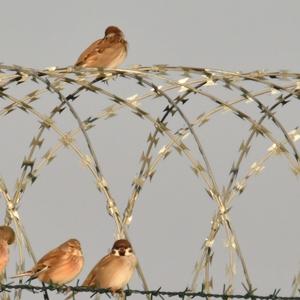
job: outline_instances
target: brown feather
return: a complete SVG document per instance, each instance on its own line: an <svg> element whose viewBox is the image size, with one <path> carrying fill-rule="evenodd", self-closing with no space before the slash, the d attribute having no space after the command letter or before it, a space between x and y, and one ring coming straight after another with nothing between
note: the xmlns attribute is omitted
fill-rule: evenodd
<svg viewBox="0 0 300 300"><path fill-rule="evenodd" d="M56 248L50 251L40 259L37 263L31 270L21 274L14 277L29 276L31 280L37 278L43 282L56 284L61 285L67 283L71 281L81 272L84 262L79 241L74 239L70 239Z"/></svg>
<svg viewBox="0 0 300 300"><path fill-rule="evenodd" d="M2 225L4 226L0 226L0 239L2 240L6 240L9 246L11 244L15 241L15 233L13 229L9 226Z"/></svg>
<svg viewBox="0 0 300 300"><path fill-rule="evenodd" d="M6 240L0 240L0 272L1 274L4 270L8 262L9 258L9 253L8 244Z"/></svg>
<svg viewBox="0 0 300 300"><path fill-rule="evenodd" d="M127 55L127 41L123 38L123 34L121 30L114 26L111 26L106 29L104 38L98 40L93 43L85 50L82 52L74 66L91 67L114 68L122 64L125 59Z"/></svg>
<svg viewBox="0 0 300 300"><path fill-rule="evenodd" d="M106 260L108 260L110 256L110 254L109 254L105 256L93 267L93 268L90 272L87 277L84 281L82 285L85 286L96 287L96 274L99 268L102 264L105 264Z"/></svg>
<svg viewBox="0 0 300 300"><path fill-rule="evenodd" d="M126 240L122 239L115 242L111 251L111 253L103 257L94 267L90 272L87 277L83 282L83 286L87 286L101 288L109 288L113 293L124 288L124 287L129 281L135 269L137 261L135 256L132 252L130 243ZM129 251L129 253L125 251Z"/></svg>

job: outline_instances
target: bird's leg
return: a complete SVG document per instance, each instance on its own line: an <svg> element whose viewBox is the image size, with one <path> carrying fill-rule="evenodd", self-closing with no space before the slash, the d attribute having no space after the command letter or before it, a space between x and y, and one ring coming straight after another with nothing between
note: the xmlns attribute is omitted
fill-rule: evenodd
<svg viewBox="0 0 300 300"><path fill-rule="evenodd" d="M118 294L117 297L118 300L125 300L125 294L123 290L124 289L120 289L115 292Z"/></svg>

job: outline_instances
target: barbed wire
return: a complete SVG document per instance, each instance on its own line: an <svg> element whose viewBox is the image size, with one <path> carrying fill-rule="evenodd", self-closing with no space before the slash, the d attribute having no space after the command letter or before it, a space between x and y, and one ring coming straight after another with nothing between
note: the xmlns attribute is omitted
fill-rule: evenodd
<svg viewBox="0 0 300 300"><path fill-rule="evenodd" d="M114 218L117 233L128 235L127 228L131 223L136 203L146 182L151 180L157 170L159 164L173 151L186 158L195 175L199 178L209 197L216 203L217 211L211 218L210 231L204 241L195 264L194 276L189 290L174 292L167 292L160 289L152 291L126 290L125 297L135 294L146 295L150 298L157 297L201 298L244 299L300 299L300 297L281 297L277 289L268 296L256 296L252 287L252 280L234 228L230 220L230 211L233 200L244 191L250 178L259 174L265 167L266 161L280 154L286 159L294 175L300 176L300 152L295 143L300 139L300 130L297 115L295 123L287 127L278 112L300 99L300 73L255 71L249 73L231 72L201 68L159 65L148 67L137 66L131 69L108 70L52 67L42 70L0 64L0 97L1 101L0 120L20 109L38 121L38 128L23 159L20 173L14 189L8 190L5 178L0 177L0 194L7 204L6 223L14 222L18 238L19 260L17 264L17 272L24 272L25 260L25 249L36 263L35 255L18 209L23 196L29 185L34 183L43 169L55 159L61 149L68 149L73 152L83 165L94 177L97 189L104 195L108 214ZM134 116L146 121L152 126L144 149L141 154L140 165L132 182L132 187L125 211L120 210L111 189L112 184L106 180L92 141L87 134L90 129L95 127L100 120L107 120L117 115L121 109L127 110ZM204 124L208 124L213 117L230 111L234 117L246 123L250 132L245 134L239 143L238 152L230 169L227 184L221 189L196 130ZM225 227L226 243L229 253L227 286L232 287L235 274L235 253L240 262L244 278L248 288L245 295L232 295L233 287L220 294L210 294L212 287L212 276L213 246L221 227ZM28 290L34 293L43 292L45 300L47 300L47 290L97 293L110 295L109 291L78 286L74 287L33 286L26 284L15 285L11 284L0 285L0 292ZM84 119L72 104L92 93L97 94L111 103L91 112ZM254 140L259 136L264 138L270 147L263 149L263 154L246 164L246 170L242 174L248 152L254 147ZM128 97L123 97L124 91L106 85L110 80L119 81L124 79L129 80L133 83L134 94ZM56 121L67 108L78 124L69 131ZM189 114L183 105L197 100L205 100L210 105L195 109L195 114ZM55 143L46 143L45 131L49 129L58 137ZM45 98L60 101L54 102L48 101L50 111L45 110L35 104ZM142 103L160 100L158 113ZM83 133L89 152L80 147L79 133ZM202 273L204 278L205 286L200 292L193 292L199 284ZM293 296L300 286L300 278L298 274L293 283ZM146 290L147 284L141 267L138 264L138 273ZM176 114L184 125L169 122ZM44 152L39 155L40 147ZM195 141L196 147L190 141ZM191 140L185 139L190 135Z"/></svg>
<svg viewBox="0 0 300 300"><path fill-rule="evenodd" d="M300 300L300 296L283 296L279 295L281 289L275 289L272 293L264 295L260 295L253 293L257 290L248 291L244 294L225 294L225 287L223 293L207 293L202 290L201 291L193 292L188 289L180 291L165 291L161 288L157 288L159 289L146 291L144 290L127 289L123 291L125 299L133 295L149 295L151 300L155 297L159 297L162 299L174 297L177 297L182 299L189 298L202 298L239 299L253 299L270 300L268 299L277 300ZM6 284L0 284L0 293L5 292L10 292L13 290L25 290L29 291L33 293L43 293L49 291L54 291L58 293L91 293L91 297L97 294L106 294L110 298L112 294L109 289L95 288L76 285L77 286L69 286L65 285L61 286L47 285L40 286L28 284L13 284L10 283Z"/></svg>

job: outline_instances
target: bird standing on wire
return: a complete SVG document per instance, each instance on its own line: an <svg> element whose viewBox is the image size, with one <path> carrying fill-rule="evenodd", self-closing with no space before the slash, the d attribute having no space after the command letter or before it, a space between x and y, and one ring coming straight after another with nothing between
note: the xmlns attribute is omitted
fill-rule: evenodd
<svg viewBox="0 0 300 300"><path fill-rule="evenodd" d="M80 242L75 239L70 239L62 244L56 248L52 250L42 257L31 270L17 275L12 278L27 276L30 276L29 280L32 280L36 278L45 283L53 284L58 285L63 285L73 280L80 273L82 269L84 264L84 260L81 248Z"/></svg>
<svg viewBox="0 0 300 300"><path fill-rule="evenodd" d="M9 250L8 245L12 244L15 240L15 234L13 229L9 226L0 226L0 274L4 273L2 272L4 271L9 259Z"/></svg>
<svg viewBox="0 0 300 300"><path fill-rule="evenodd" d="M137 262L137 260L133 252L131 245L128 240L124 239L120 239L115 242L110 253L102 258L94 267L88 275L82 285L84 286L95 287L99 288L110 289L112 293L118 292L123 290L130 280L134 272Z"/></svg>
<svg viewBox="0 0 300 300"><path fill-rule="evenodd" d="M127 42L124 38L124 34L118 27L114 26L110 26L106 28L104 38L98 40L91 44L79 57L75 65L75 66L88 67L115 68L123 63L127 55Z"/></svg>

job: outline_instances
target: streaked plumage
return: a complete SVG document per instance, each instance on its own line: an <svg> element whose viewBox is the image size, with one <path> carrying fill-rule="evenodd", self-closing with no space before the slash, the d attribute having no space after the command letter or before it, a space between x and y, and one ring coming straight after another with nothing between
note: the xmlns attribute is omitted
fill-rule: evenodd
<svg viewBox="0 0 300 300"><path fill-rule="evenodd" d="M110 26L105 30L105 34L104 38L98 40L93 43L85 50L82 52L74 66L89 67L114 68L122 64L125 59L127 55L127 42L124 38L124 34L118 27L114 26Z"/></svg>
<svg viewBox="0 0 300 300"><path fill-rule="evenodd" d="M53 284L62 285L67 283L71 281L78 276L81 271L83 267L84 261L83 255L81 250L81 246L79 241L75 239L70 239L51 251L44 255L31 270L15 276L15 277L30 276L29 280L37 278L41 281L46 283Z"/></svg>

